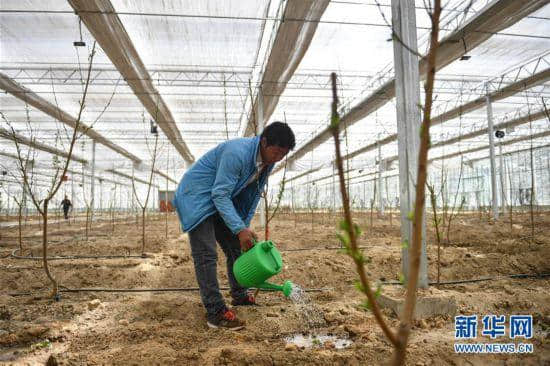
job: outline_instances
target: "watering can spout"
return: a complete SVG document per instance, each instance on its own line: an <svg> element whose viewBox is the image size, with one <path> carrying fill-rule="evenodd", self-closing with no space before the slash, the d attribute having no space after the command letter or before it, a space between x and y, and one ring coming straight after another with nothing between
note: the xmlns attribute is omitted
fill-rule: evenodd
<svg viewBox="0 0 550 366"><path fill-rule="evenodd" d="M264 282L258 285L258 288L263 289L268 289L275 290L283 292L284 296L289 297L292 292L293 285L291 281L287 280L288 281L285 281L283 285L278 285L267 282Z"/></svg>

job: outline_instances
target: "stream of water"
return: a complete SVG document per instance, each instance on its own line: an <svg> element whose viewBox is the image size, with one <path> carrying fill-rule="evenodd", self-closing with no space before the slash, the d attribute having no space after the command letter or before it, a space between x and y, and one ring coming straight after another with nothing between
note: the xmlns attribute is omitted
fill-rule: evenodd
<svg viewBox="0 0 550 366"><path fill-rule="evenodd" d="M339 349L348 347L353 343L349 339L328 334L321 332L320 328L326 325L322 310L315 306L310 297L300 286L294 284L289 298L293 303L297 312L301 317L305 326L304 332L285 337L285 342L293 344L301 348L314 348L327 347Z"/></svg>

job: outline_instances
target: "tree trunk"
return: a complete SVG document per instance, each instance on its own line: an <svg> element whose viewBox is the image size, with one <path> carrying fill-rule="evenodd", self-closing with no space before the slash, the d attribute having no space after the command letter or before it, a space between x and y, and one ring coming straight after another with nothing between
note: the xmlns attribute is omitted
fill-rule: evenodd
<svg viewBox="0 0 550 366"><path fill-rule="evenodd" d="M167 240L168 236L168 206L166 205L167 206L165 210L165 237Z"/></svg>
<svg viewBox="0 0 550 366"><path fill-rule="evenodd" d="M58 293L58 285L56 280L54 279L49 270L47 256L47 226L48 204L49 203L48 199L45 199L43 205L43 210L42 215L43 225L42 229L43 233L42 237L43 257L43 264L45 272L48 278L52 284L52 291L51 296L57 299Z"/></svg>
<svg viewBox="0 0 550 366"><path fill-rule="evenodd" d="M372 230L373 227L373 204L371 204L370 209L370 226Z"/></svg>
<svg viewBox="0 0 550 366"><path fill-rule="evenodd" d="M23 251L22 244L22 207L20 204L18 212L18 238L20 250L20 251L21 256Z"/></svg>
<svg viewBox="0 0 550 366"><path fill-rule="evenodd" d="M88 205L86 208L86 212L85 229L85 235L86 241L88 241L89 233L89 216L90 210Z"/></svg>
<svg viewBox="0 0 550 366"><path fill-rule="evenodd" d="M145 208L146 207L142 208L142 257L145 253Z"/></svg>

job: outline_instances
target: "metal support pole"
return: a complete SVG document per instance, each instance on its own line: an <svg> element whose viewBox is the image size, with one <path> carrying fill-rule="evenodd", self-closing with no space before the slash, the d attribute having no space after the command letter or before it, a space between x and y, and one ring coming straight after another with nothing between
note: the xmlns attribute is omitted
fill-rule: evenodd
<svg viewBox="0 0 550 366"><path fill-rule="evenodd" d="M363 182L363 204L365 211L366 212L368 205L367 206L366 195L366 182Z"/></svg>
<svg viewBox="0 0 550 366"><path fill-rule="evenodd" d="M379 167L378 172L378 181L377 179L378 188L379 196L378 194L379 208L379 212L380 216L384 216L384 207L383 190L382 177L382 173L384 168L381 155L381 144L378 144L378 163Z"/></svg>
<svg viewBox="0 0 550 366"><path fill-rule="evenodd" d="M499 142L499 175L500 179L501 207L501 211L503 215L506 211L505 203L506 201L506 181L505 176L503 159L502 150L502 139L500 139Z"/></svg>
<svg viewBox="0 0 550 366"><path fill-rule="evenodd" d="M492 202L492 206L493 216L494 220L498 220L499 213L498 210L498 198L497 191L496 172L495 161L494 140L493 117L492 109L492 105L487 89L486 102L488 125L489 144L490 156L491 182Z"/></svg>
<svg viewBox="0 0 550 366"><path fill-rule="evenodd" d="M96 151L96 142L97 141L93 140L92 145L92 156L91 177L91 189L90 210L90 221L93 221L94 212L95 190L95 173Z"/></svg>
<svg viewBox="0 0 550 366"><path fill-rule="evenodd" d="M123 201L123 197L122 186L119 186L119 193L118 198L119 196L119 202L118 209L119 211L123 211L124 210Z"/></svg>
<svg viewBox="0 0 550 366"><path fill-rule="evenodd" d="M7 198L6 202L7 210L7 215L5 216L9 216L10 212L10 187L12 186L8 185L7 190Z"/></svg>
<svg viewBox="0 0 550 366"><path fill-rule="evenodd" d="M76 213L75 204L75 198L74 181L74 174L72 174L71 177L71 196L72 212L72 216L74 217Z"/></svg>
<svg viewBox="0 0 550 366"><path fill-rule="evenodd" d="M101 213L102 216L103 212L103 179L99 178L100 193L99 202L99 209Z"/></svg>
<svg viewBox="0 0 550 366"><path fill-rule="evenodd" d="M391 0L393 29L399 39L394 38L393 42L396 88L397 123L398 139L399 171L400 198L401 208L401 238L404 243L402 251L402 270L405 282L409 279L409 256L408 247L412 242L412 221L408 219L408 213L414 210L416 181L418 168L417 163L420 140L421 115L420 110L420 86L418 62L418 56L409 50L417 51L417 39L415 9L415 1ZM425 289L428 285L426 245L425 240L425 215L423 215L421 252L419 278L418 286Z"/></svg>

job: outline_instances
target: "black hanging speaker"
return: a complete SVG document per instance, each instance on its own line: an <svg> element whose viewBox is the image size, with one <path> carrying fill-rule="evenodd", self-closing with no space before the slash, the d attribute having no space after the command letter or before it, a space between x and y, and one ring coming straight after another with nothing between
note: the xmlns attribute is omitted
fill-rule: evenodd
<svg viewBox="0 0 550 366"><path fill-rule="evenodd" d="M151 134L156 134L154 135L158 134L158 131L157 126L151 119L150 122L150 130Z"/></svg>

